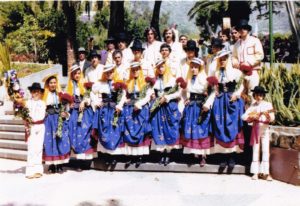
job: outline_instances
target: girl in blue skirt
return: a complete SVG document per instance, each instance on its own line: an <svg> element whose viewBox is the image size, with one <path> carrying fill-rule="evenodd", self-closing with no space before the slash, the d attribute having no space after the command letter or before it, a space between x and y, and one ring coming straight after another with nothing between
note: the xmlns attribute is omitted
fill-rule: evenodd
<svg viewBox="0 0 300 206"><path fill-rule="evenodd" d="M211 153L211 149L213 146L213 138L209 135L210 125L210 114L209 109L213 102L213 98L209 98L207 92L208 85L207 80L207 76L202 66L204 63L201 59L197 58L192 59L190 64L190 68L187 75L187 89L183 91L183 96L185 100L185 108L183 112L182 127L182 134L181 143L184 147L183 154L195 154L196 156L200 155L200 166L204 166L205 162L205 155Z"/></svg>
<svg viewBox="0 0 300 206"><path fill-rule="evenodd" d="M222 162L220 166L225 167L227 163L230 168L234 168L235 162L232 153L239 153L243 151L244 139L242 128L243 122L241 117L244 112L244 102L240 97L243 90L243 75L239 70L232 68L232 64L230 60L230 51L221 51L217 57L217 69L215 75L218 80L218 86L216 89L214 101L212 109L212 130L213 134L216 139L214 149L214 153L226 153L232 155L227 155L227 162Z"/></svg>
<svg viewBox="0 0 300 206"><path fill-rule="evenodd" d="M124 118L124 127L123 138L126 145L126 154L134 156L137 158L132 158L130 163L136 163L137 168L142 162L142 155L149 155L150 138L151 126L149 122L150 113L149 110L149 104L150 98L154 91L149 82L148 86L144 78L143 71L139 62L132 62L130 68L130 73L129 80L126 81L128 90L127 95L127 100L124 106L122 114Z"/></svg>
<svg viewBox="0 0 300 206"><path fill-rule="evenodd" d="M179 127L181 115L178 109L178 100L180 97L180 89L174 92L170 93L171 89L176 86L176 78L172 75L170 67L166 65L164 60L158 60L156 64L156 68L155 75L157 79L153 87L155 92L155 99L151 109L151 111L158 102L159 106L151 112L151 118L150 120L152 128L152 135L153 141L151 145L151 149L158 151L163 153L160 163L161 164L167 165L170 160L167 154L171 149L180 149L179 140Z"/></svg>
<svg viewBox="0 0 300 206"><path fill-rule="evenodd" d="M95 150L91 144L91 137L93 118L94 113L90 104L90 99L89 95L84 93L86 92L84 88L82 74L81 76L81 71L79 65L74 64L71 68L70 78L68 82L67 89L67 93L74 97L74 103L71 108L70 112L69 127L69 134L72 148L74 152L75 159L87 160L91 160L95 155Z"/></svg>
<svg viewBox="0 0 300 206"><path fill-rule="evenodd" d="M123 106L126 100L126 91L124 87L125 84L119 82L118 74L115 70L115 65L109 64L104 67L103 74L101 80L93 85L92 90L93 93L97 98L92 99L92 106L96 109L93 121L93 127L97 132L99 142L98 147L98 151L109 154L114 155L118 155L125 154L125 146L121 137L121 133L123 130L124 125L124 121L121 115L121 111L123 110Z"/></svg>
<svg viewBox="0 0 300 206"><path fill-rule="evenodd" d="M60 85L58 81L57 74L44 78L45 84L44 88L45 90L44 94L43 99L46 104L45 132L44 141L44 153L43 157L45 164L49 165L49 172L53 173L58 172L63 172L62 164L69 162L70 152L70 142L69 137L68 122L67 118L69 114L66 112L61 112L60 109L62 105L58 95L61 90ZM61 137L57 135L60 114L63 117Z"/></svg>

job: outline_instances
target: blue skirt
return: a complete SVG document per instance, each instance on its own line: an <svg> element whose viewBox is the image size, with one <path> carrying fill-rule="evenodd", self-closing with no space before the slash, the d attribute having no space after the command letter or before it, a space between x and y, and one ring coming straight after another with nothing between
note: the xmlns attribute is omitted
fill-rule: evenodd
<svg viewBox="0 0 300 206"><path fill-rule="evenodd" d="M123 138L124 142L132 146L141 146L150 145L150 140L145 137L150 134L151 130L151 126L149 120L150 117L149 106L148 104L144 105L141 110L135 111L134 110L134 105L125 105L123 109L122 115L124 120L124 125Z"/></svg>
<svg viewBox="0 0 300 206"><path fill-rule="evenodd" d="M188 105L186 106L183 112L182 125L181 129L182 133L181 144L186 147L190 148L199 149L208 149L212 147L213 145L213 139L208 135L210 135L211 127L211 122L210 120L211 116L211 112L209 111L203 114L201 114L202 108L202 104L199 104L194 101L193 101ZM202 117L201 122L199 122L199 119L200 113Z"/></svg>
<svg viewBox="0 0 300 206"><path fill-rule="evenodd" d="M178 103L175 101L171 101L168 103L164 104L157 109L154 113L152 118L151 119L152 133L151 131L152 137L156 145L174 145L179 143L179 135L180 117L181 119L180 113L178 109Z"/></svg>
<svg viewBox="0 0 300 206"><path fill-rule="evenodd" d="M72 109L69 121L69 130L70 135L71 145L76 155L77 154L90 154L94 152L94 150L91 144L90 145L91 139L91 134L92 130L93 120L94 113L91 107L84 108L82 120L80 123L77 122L79 114L79 113L78 109Z"/></svg>
<svg viewBox="0 0 300 206"><path fill-rule="evenodd" d="M244 101L240 98L233 102L230 102L230 100L232 93L222 93L215 98L212 110L212 132L216 139L216 142L220 144L224 147L229 148L233 147L236 145L240 145L244 143L242 132L243 122L241 118L244 112Z"/></svg>
<svg viewBox="0 0 300 206"><path fill-rule="evenodd" d="M58 127L58 123L59 115L57 114L48 114L45 119L45 126L44 147L44 151L43 158L47 164L62 164L68 162L70 155L70 147L69 132L68 123L69 123L66 119L63 123L62 132L62 137L60 138L56 137L56 132Z"/></svg>
<svg viewBox="0 0 300 206"><path fill-rule="evenodd" d="M124 121L122 117L122 114L119 114L119 116L117 126L113 126L113 122L115 110L115 106L110 105L112 104L108 104L106 105L101 107L96 110L93 121L93 129L96 129L98 134L98 138L100 143L105 149L110 150L114 150L119 146L123 144L123 141L121 137L121 133L123 130L124 125Z"/></svg>

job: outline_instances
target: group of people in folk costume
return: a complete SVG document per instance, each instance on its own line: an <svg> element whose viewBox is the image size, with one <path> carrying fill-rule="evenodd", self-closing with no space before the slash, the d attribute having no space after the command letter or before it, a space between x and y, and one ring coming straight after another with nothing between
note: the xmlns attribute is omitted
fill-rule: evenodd
<svg viewBox="0 0 300 206"><path fill-rule="evenodd" d="M212 43L212 55L204 61L198 57L199 49L195 41L189 40L185 46L175 41L174 33L170 28L164 31L164 43L156 40L156 32L154 28L149 28L144 31L147 42L143 44L136 39L131 47L127 48L127 38L125 34L120 34L116 40L110 36L107 41L107 50L100 51L92 50L89 55L91 63L85 59L85 49L79 48L79 61L71 67L68 84L65 92L74 98L67 103L62 100L59 80L56 75L51 75L45 78L45 88L41 88L39 83L34 83L29 89L32 95L32 100L28 100L27 104L33 119L29 141L28 167L25 174L29 178L39 177L42 173L37 157L33 162L34 155L43 153L43 160L49 165L49 171L53 173L62 171L61 165L68 162L72 151L76 159L85 160L90 160L94 158L97 151L112 155L127 155L132 157L132 162L138 167L142 162L142 156L150 154L151 149L161 153L161 164L167 165L170 161L168 153L172 150L183 148L183 153L198 156L200 165L205 166L205 156L216 153L226 154L221 165L233 167L235 163L232 154L242 152L244 144L243 127L243 120L253 123L251 143L254 147L251 171L254 175L252 179L257 179L261 173L271 180L269 173L268 123L274 120L274 112L271 104L263 100L266 91L258 85L259 81L258 72L263 53L259 40L254 37L250 36L251 26L244 20L235 28L242 37L233 45L233 53L228 49L224 49L221 40L215 39ZM44 132L44 146L30 150L31 141L36 141L34 135L38 134L33 131L37 128L40 136ZM246 90L252 95L250 106L245 113L245 104L241 94ZM260 139L262 139L263 164L259 164L259 153ZM111 163L115 165L115 159L111 157ZM114 49L117 43L119 49Z"/></svg>

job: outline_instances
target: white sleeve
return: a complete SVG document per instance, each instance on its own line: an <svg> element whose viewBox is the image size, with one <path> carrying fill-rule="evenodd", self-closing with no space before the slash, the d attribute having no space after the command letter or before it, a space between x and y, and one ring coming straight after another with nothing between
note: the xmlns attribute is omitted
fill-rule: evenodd
<svg viewBox="0 0 300 206"><path fill-rule="evenodd" d="M175 92L175 93L167 95L164 95L164 96L166 99L167 104L170 100L171 100L179 98L181 94L181 88L179 88L178 91Z"/></svg>
<svg viewBox="0 0 300 206"><path fill-rule="evenodd" d="M142 109L142 105L143 106L149 102L152 94L154 93L154 90L151 88L150 88L146 91L146 95L143 99L139 100L135 103L135 107L140 108L138 109Z"/></svg>
<svg viewBox="0 0 300 206"><path fill-rule="evenodd" d="M116 105L116 108L120 110L121 112L123 110L123 106L127 98L126 97L126 92L127 91L123 90L122 95L120 102Z"/></svg>
<svg viewBox="0 0 300 206"><path fill-rule="evenodd" d="M211 93L208 97L206 101L203 106L210 109L212 108L214 100L216 95L215 91Z"/></svg>

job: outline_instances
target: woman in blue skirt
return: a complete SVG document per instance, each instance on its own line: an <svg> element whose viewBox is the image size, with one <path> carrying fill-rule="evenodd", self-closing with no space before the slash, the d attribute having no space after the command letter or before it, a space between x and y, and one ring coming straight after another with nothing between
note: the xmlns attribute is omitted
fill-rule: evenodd
<svg viewBox="0 0 300 206"><path fill-rule="evenodd" d="M45 132L44 141L44 152L43 157L45 164L49 165L49 172L53 173L58 172L63 172L62 164L69 162L70 152L70 145L68 125L68 119L67 121L68 113L65 111L61 112L60 109L62 105L58 95L61 90L60 85L58 81L57 75L52 75L44 78L45 84L44 88L45 88L43 99L46 104ZM63 118L61 136L57 135L60 114Z"/></svg>
<svg viewBox="0 0 300 206"><path fill-rule="evenodd" d="M178 100L180 97L181 92L180 89L174 92L170 93L171 89L173 89L176 85L176 80L173 76L170 67L166 65L164 60L158 60L156 63L156 68L155 75L157 79L153 87L155 92L155 99L153 104L151 110L153 110L153 106L159 103L159 106L151 112L151 116L150 120L152 128L152 135L153 141L151 145L151 150L155 150L163 153L160 163L161 164L167 165L170 160L167 154L171 149L180 149L179 140L179 132L180 120L181 116L178 107Z"/></svg>
<svg viewBox="0 0 300 206"><path fill-rule="evenodd" d="M214 153L223 153L227 154L227 161L223 161L220 166L225 168L227 163L230 168L233 168L235 164L233 153L239 153L243 151L244 139L242 128L243 126L242 116L244 112L244 102L240 97L243 90L243 83L242 85L243 78L242 71L232 68L232 64L230 60L230 51L223 51L218 54L217 59L217 69L215 75L218 80L218 86L216 90L215 95L214 101L212 109L212 131L214 136L216 140L214 148Z"/></svg>
<svg viewBox="0 0 300 206"><path fill-rule="evenodd" d="M101 80L93 85L92 90L93 93L97 98L92 99L92 104L95 109L95 113L93 121L93 128L97 131L98 141L99 139L98 150L100 152L113 155L120 155L125 154L125 145L121 136L121 132L123 131L124 123L121 113L124 104L126 100L126 91L124 87L125 84L119 82L119 76L115 69L115 65L109 64L104 67L103 74Z"/></svg>
<svg viewBox="0 0 300 206"><path fill-rule="evenodd" d="M134 156L129 163L135 163L137 168L142 162L142 155L149 155L150 138L151 126L149 122L150 113L149 112L149 103L151 96L154 92L150 82L147 86L143 73L140 62L132 62L130 67L130 71L129 80L126 82L128 90L127 95L127 100L124 106L122 114L124 118L124 127L123 138L126 145L126 155Z"/></svg>
<svg viewBox="0 0 300 206"><path fill-rule="evenodd" d="M210 114L209 109L214 101L211 94L209 99L207 92L208 86L207 80L207 76L202 66L204 63L201 59L197 58L192 59L190 64L190 68L187 75L187 89L183 91L183 97L185 101L185 108L183 112L182 127L182 132L181 143L184 147L183 154L193 154L200 157L200 166L204 166L205 162L205 155L210 154L213 146L213 138L209 135L210 125Z"/></svg>
<svg viewBox="0 0 300 206"><path fill-rule="evenodd" d="M86 92L84 88L82 74L81 76L81 71L79 65L74 64L71 68L70 78L68 82L67 89L67 93L74 97L74 103L71 108L70 112L69 127L69 134L71 142L71 146L74 152L75 159L87 160L91 160L96 154L94 149L91 144L91 137L93 118L94 113L90 104L90 97Z"/></svg>

